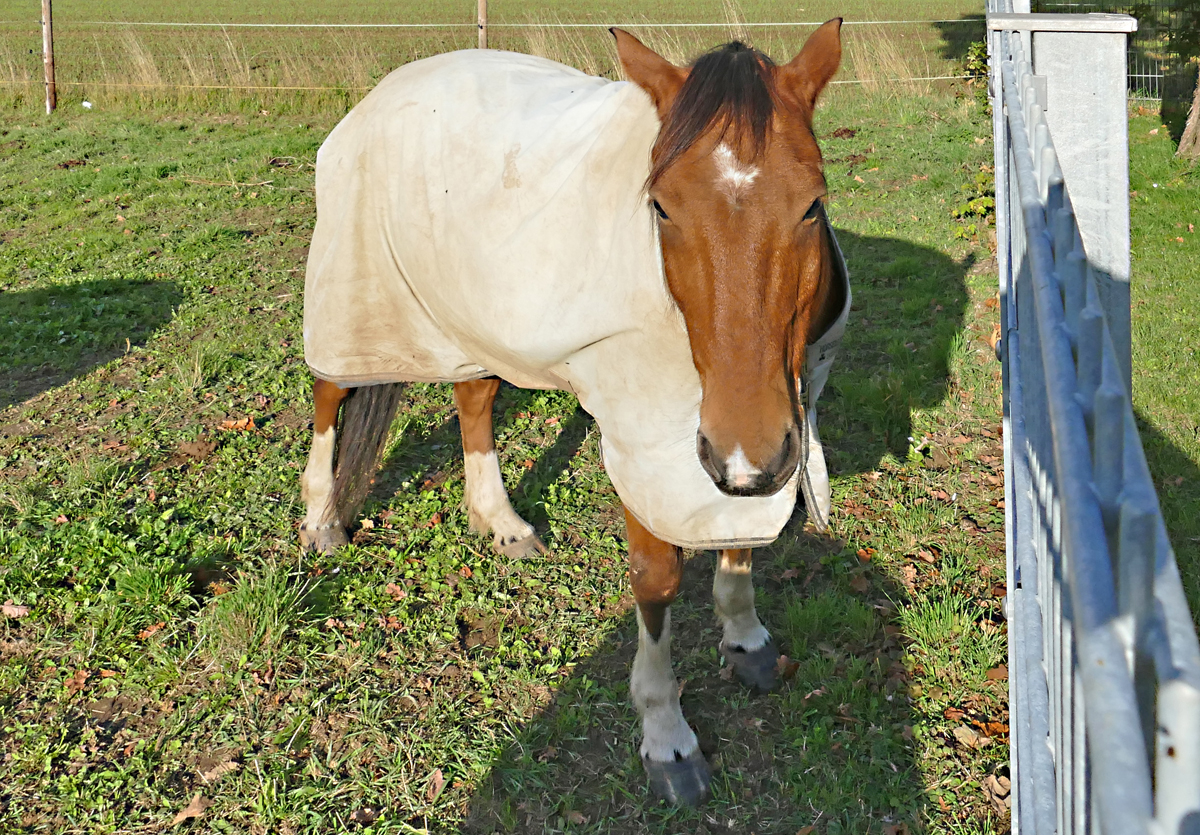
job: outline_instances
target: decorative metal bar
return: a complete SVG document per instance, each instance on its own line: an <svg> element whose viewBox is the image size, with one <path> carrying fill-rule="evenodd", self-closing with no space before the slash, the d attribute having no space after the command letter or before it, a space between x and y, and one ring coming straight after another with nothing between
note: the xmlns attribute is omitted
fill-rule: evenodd
<svg viewBox="0 0 1200 835"><path fill-rule="evenodd" d="M989 56L996 162L997 250L1000 278L1006 469L1013 833L1102 833L1106 835L1189 835L1200 828L1200 649L1133 416L1127 374L1116 337L1123 311L1114 308L1109 277L1090 262L1072 205L1070 179L1064 177L1047 112L1047 79L1036 75L1014 30L1071 32L1072 20L1034 21L1012 14L1009 0L989 0ZM1107 34L1099 17L1084 17L1077 30ZM1130 22L1114 19L1111 32L1129 31Z"/></svg>

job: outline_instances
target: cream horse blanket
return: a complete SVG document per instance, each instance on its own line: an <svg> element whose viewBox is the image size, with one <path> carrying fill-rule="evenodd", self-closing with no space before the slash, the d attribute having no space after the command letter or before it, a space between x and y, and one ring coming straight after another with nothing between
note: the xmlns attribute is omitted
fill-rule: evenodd
<svg viewBox="0 0 1200 835"><path fill-rule="evenodd" d="M653 213L643 189L659 122L648 96L634 84L602 80L540 58L493 51L455 52L410 64L388 75L333 131L318 152L316 183L318 216L307 265L304 320L305 358L315 376L345 386L407 381L459 381L496 375L519 387L570 389L600 426L604 465L625 506L658 538L690 548L749 547L773 541L792 513L799 482L818 525L828 519L829 489L813 409L847 316L812 346L806 375L808 463L779 493L768 497L731 497L719 492L698 461L696 446L701 390L683 319L666 288ZM839 278L847 276L838 251Z"/></svg>

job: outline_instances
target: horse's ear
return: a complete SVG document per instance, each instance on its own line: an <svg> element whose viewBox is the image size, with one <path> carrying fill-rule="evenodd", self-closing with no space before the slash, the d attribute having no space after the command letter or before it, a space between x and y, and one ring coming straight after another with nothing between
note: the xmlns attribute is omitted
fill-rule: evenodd
<svg viewBox="0 0 1200 835"><path fill-rule="evenodd" d="M843 18L834 18L821 25L808 39L799 54L789 63L780 68L779 81L785 88L789 89L801 104L811 113L818 96L837 71L842 53L840 33Z"/></svg>
<svg viewBox="0 0 1200 835"><path fill-rule="evenodd" d="M609 29L616 39L617 50L620 63L626 77L640 87L650 95L658 111L660 118L665 118L687 75L687 71L675 66L644 45L634 36L618 28Z"/></svg>

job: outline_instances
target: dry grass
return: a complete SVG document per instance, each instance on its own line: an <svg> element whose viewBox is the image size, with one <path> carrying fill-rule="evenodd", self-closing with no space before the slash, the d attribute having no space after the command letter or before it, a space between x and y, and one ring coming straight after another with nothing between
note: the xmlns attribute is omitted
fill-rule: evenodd
<svg viewBox="0 0 1200 835"><path fill-rule="evenodd" d="M918 37L913 33L899 33L882 25L856 28L853 38L846 39L846 68L851 78L857 80L865 92L893 97L909 96L926 97L932 94L932 82L915 80L948 74L943 62L930 54L928 41Z"/></svg>
<svg viewBox="0 0 1200 835"><path fill-rule="evenodd" d="M308 109L351 105L393 68L420 57L472 45L472 30L244 30L174 30L65 27L58 39L59 97L66 105L85 98L101 106L151 101L174 106L295 108ZM931 83L909 79L954 73L951 63L937 54L938 34L930 27L855 26L843 30L846 55L839 81L860 83L865 92L893 97L930 94ZM779 60L788 60L800 47L812 27L748 28L736 1L724 0L724 26L700 29L656 27L644 18L630 28L651 47L676 64L685 64L716 43L734 39L753 44ZM556 16L532 16L524 27L492 30L491 45L550 58L596 76L620 77L612 39L603 28L571 28ZM41 94L41 56L29 53L29 31L0 31L0 101Z"/></svg>

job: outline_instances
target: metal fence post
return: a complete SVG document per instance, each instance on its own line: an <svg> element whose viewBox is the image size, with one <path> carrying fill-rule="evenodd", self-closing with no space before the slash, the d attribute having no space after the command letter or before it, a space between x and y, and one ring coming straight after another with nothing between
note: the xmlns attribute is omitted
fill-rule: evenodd
<svg viewBox="0 0 1200 835"><path fill-rule="evenodd" d="M1134 29L1134 19L1104 15L1031 15L1011 12L1016 0L989 0L988 29L997 180L997 257L1000 274L1005 435L1011 748L1014 835L1191 835L1200 834L1200 647L1146 462L1130 400L1128 265L1127 133L1122 63L1124 34Z"/></svg>

